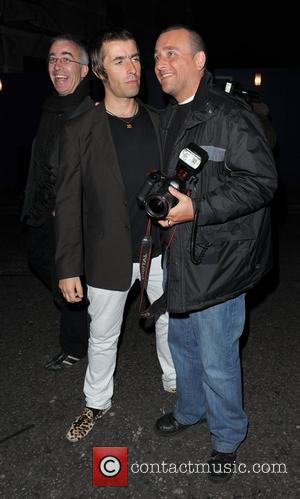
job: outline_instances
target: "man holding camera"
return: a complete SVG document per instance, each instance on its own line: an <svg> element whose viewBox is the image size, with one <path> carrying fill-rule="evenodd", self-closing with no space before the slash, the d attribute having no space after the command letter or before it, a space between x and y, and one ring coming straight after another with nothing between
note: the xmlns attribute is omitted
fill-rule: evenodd
<svg viewBox="0 0 300 499"><path fill-rule="evenodd" d="M146 214L137 204L136 195L148 171L161 162L157 113L136 99L140 85L141 65L137 45L131 33L123 30L104 33L99 39L91 55L93 72L103 83L106 97L96 108L70 123L64 129L61 142L61 164L56 201L56 225L57 239L56 262L60 288L65 299L71 303L80 302L83 296L80 275L85 275L88 289L89 313L91 319L87 369L84 386L87 406L71 426L66 439L76 442L86 437L96 422L110 409L113 392L113 376L116 364L117 347L127 295L135 280L140 278L139 256L141 241L145 234L148 220ZM163 373L162 377L164 390L174 392L176 387L175 372L168 345L168 314L164 313L156 323L156 342L158 356ZM159 233L158 227L153 233L152 261L150 265L147 292L151 303L163 293Z"/></svg>
<svg viewBox="0 0 300 499"><path fill-rule="evenodd" d="M166 259L167 271L167 307L170 314L169 331L169 343L177 375L177 401L174 411L159 418L156 423L156 431L162 436L173 436L206 419L211 434L213 451L209 460L210 479L223 482L230 477L238 446L245 439L247 431L247 418L243 409L239 343L245 320L245 293L254 286L271 267L270 202L277 187L277 177L271 150L258 119L246 103L241 103L212 84L212 77L206 69L206 50L202 39L198 33L188 27L176 25L163 31L156 42L155 55L155 71L164 92L174 97L175 102L170 103L165 113L163 125L164 161L164 173L173 178L180 154L189 143L195 143L208 153L208 160L187 185L185 192L180 192L172 187L168 189L177 202L160 223L165 228L172 227Z"/></svg>

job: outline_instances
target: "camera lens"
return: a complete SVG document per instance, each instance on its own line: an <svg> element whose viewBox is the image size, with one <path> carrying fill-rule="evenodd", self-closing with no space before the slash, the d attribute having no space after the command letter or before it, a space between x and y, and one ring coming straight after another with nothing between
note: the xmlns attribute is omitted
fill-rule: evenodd
<svg viewBox="0 0 300 499"><path fill-rule="evenodd" d="M157 219L161 219L166 217L168 213L170 208L169 204L166 199L162 196L157 195L153 195L148 197L147 202L145 208L150 217Z"/></svg>

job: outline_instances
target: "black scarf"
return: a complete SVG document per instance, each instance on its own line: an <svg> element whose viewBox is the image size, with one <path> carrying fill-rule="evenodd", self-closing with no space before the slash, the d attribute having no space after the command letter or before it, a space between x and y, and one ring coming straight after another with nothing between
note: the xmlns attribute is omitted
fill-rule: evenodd
<svg viewBox="0 0 300 499"><path fill-rule="evenodd" d="M47 98L43 106L43 110L36 138L35 159L38 163L48 163L51 152L52 152L53 144L61 129L67 119L89 93L89 82L83 79L73 93L65 96L61 96L55 92L51 96Z"/></svg>
<svg viewBox="0 0 300 499"><path fill-rule="evenodd" d="M33 161L34 175L34 185L30 187L34 190L29 217L37 222L42 222L54 207L55 195L55 187L57 171L57 165L50 164L50 160L56 140L65 122L89 93L90 89L89 82L83 79L73 93L65 96L60 96L56 92L47 98L43 106L43 110L36 138Z"/></svg>

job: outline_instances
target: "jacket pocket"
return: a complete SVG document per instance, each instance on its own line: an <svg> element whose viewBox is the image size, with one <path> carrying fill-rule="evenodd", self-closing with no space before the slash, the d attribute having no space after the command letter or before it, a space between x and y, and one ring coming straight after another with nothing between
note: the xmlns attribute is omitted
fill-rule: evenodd
<svg viewBox="0 0 300 499"><path fill-rule="evenodd" d="M212 245L218 245L224 242L247 240L255 239L255 233L251 225L244 220L240 219L235 219L237 220L230 221L223 224L218 224L203 226L198 226L197 230L197 234L196 241L200 243L203 242L208 243Z"/></svg>

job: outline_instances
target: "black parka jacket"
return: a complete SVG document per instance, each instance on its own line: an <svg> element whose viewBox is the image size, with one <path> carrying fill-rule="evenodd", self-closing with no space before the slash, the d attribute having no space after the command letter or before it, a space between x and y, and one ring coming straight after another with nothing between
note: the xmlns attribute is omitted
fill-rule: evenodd
<svg viewBox="0 0 300 499"><path fill-rule="evenodd" d="M181 223L176 226L176 231L168 250L168 280L167 285L168 311L175 313L182 313L204 309L232 298L252 288L272 266L270 204L277 187L277 176L272 153L258 118L246 103L241 102L213 85L211 76L207 70L201 81L190 110L172 148L172 154L164 164L165 173L170 177L174 174L180 151L192 141L207 151L209 158L202 170L197 176L197 182L190 185L195 214L198 210L194 247L195 257L200 259L199 263L193 263L191 256L191 237L193 222ZM165 139L170 121L175 110L174 104L170 104L163 115L163 140Z"/></svg>

